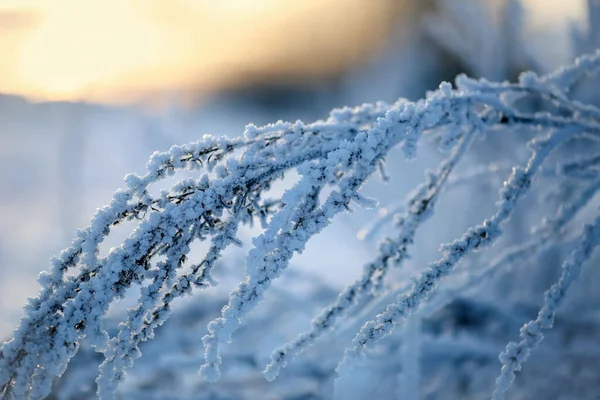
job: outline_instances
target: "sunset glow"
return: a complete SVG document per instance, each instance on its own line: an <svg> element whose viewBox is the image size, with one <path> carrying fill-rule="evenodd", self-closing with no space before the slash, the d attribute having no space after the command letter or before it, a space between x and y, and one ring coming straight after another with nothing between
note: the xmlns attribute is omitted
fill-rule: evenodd
<svg viewBox="0 0 600 400"><path fill-rule="evenodd" d="M269 0L177 0L166 2L155 0L56 1L26 0L0 0L0 92L18 94L38 99L125 102L150 94L171 91L205 92L269 76L270 80L292 76L316 76L334 72L365 59L365 55L380 48L387 34L397 20L401 2L356 0L308 0L296 2ZM540 15L545 20L556 18L558 12L577 15L581 1L565 2L548 1L553 7L542 6L538 0L529 0L529 4L544 11Z"/></svg>
<svg viewBox="0 0 600 400"><path fill-rule="evenodd" d="M390 1L377 2L378 6L365 7L365 0L316 0L297 2L235 0L209 1L180 0L169 2L137 0L126 2L115 0L101 1L30 1L20 2L1 0L0 8L0 49L3 54L3 64L0 71L0 91L50 99L84 99L120 101L146 93L183 88L204 91L233 84L238 80L265 73L311 75L335 70L356 60L361 51L378 48L377 44L386 33L392 14ZM316 56L319 62L309 61Z"/></svg>

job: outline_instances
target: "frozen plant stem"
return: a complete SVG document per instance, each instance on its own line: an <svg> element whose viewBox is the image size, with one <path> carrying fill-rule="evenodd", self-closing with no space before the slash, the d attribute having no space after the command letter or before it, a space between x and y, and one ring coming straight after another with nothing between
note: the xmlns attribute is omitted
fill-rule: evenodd
<svg viewBox="0 0 600 400"><path fill-rule="evenodd" d="M509 343L499 357L502 366L500 375L496 380L496 385L491 400L503 400L507 391L514 381L516 372L521 370L523 363L528 359L532 352L544 338L543 330L547 330L553 328L555 313L565 299L566 293L573 282L579 278L583 264L587 262L600 242L600 217L597 217L593 223L585 225L582 235L576 248L562 266L562 271L558 281L545 292L543 306L539 312L537 318L524 325L520 331L521 341Z"/></svg>
<svg viewBox="0 0 600 400"><path fill-rule="evenodd" d="M394 238L388 238L381 243L376 259L364 266L361 278L347 287L339 294L334 303L327 307L316 317L311 322L310 330L299 335L296 339L273 351L271 355L271 361L266 367L264 375L270 381L275 379L280 369L286 365L289 359L300 353L314 343L317 338L334 328L340 319L363 297L374 294L382 289L383 281L391 263L400 266L407 257L409 245L414 242L414 237L418 227L425 221L431 217L436 202L442 189L455 166L468 149L474 137L472 130L463 136L459 146L452 152L451 156L444 160L437 171L428 173L428 180L418 188L409 198L406 205L406 212L399 215L396 227L399 232L398 236Z"/></svg>
<svg viewBox="0 0 600 400"><path fill-rule="evenodd" d="M400 147L407 158L414 158L423 134L439 139L439 150L452 152L435 173L410 196L405 212L397 223L398 235L382 244L376 259L365 267L363 274L314 320L308 331L273 354L264 375L270 380L293 357L335 326L357 300L381 293L389 264L403 262L417 229L431 213L456 163L465 155L474 136L483 133L500 135L510 130L525 130L537 136L530 144L534 152L525 166L516 165L502 192L496 213L445 247L444 256L416 279L414 287L362 328L347 351L342 367L392 330L397 323L416 310L440 281L467 255L497 241L501 226L511 217L518 202L529 190L532 179L553 150L570 139L600 140L597 108L569 100L569 87L600 67L600 53L579 58L575 63L546 76L524 73L517 84L497 84L460 77L455 91L448 82L415 103L402 99L392 105L381 103L332 110L327 120L310 123L281 121L261 127L249 125L240 139L204 137L201 141L171 148L168 152L153 154L144 176L127 175L125 189L116 191L110 204L97 211L88 227L79 231L72 245L51 262L50 269L39 276L41 291L37 297L29 300L23 317L12 338L0 346L0 397L11 399L39 399L49 395L56 377L62 376L84 338L104 358L97 381L99 397L110 400L135 360L141 356L139 344L153 337L156 328L168 319L173 301L194 291L217 284L211 276L224 251L231 245L242 245L237 236L240 226L260 222L265 231L254 239L246 260L247 276L232 293L220 316L208 324L208 333L202 340L206 356L201 373L212 382L220 377L221 348L264 296L274 280L285 271L294 255L302 252L309 240L331 224L334 217L356 205L368 207L376 203L361 193L362 185L382 167L392 148ZM579 203L562 211L565 222L596 193L597 152L590 159L574 160L555 172L559 180L578 175L594 183ZM109 306L123 297L133 286L141 288L137 306L130 309L113 337L103 325ZM106 255L100 256L99 247L115 226L128 220L137 224L130 236ZM195 171L198 175L152 196L150 186L181 171ZM280 198L265 198L274 182L296 171L301 179ZM523 95L534 96L557 106L545 112L535 112L514 102ZM210 244L208 254L200 260L187 260L191 246L196 240Z"/></svg>
<svg viewBox="0 0 600 400"><path fill-rule="evenodd" d="M524 169L516 168L502 190L496 213L480 225L470 229L459 239L451 243L444 245L444 257L430 265L427 271L423 272L417 279L409 293L400 295L395 303L388 305L385 310L377 315L375 319L366 323L352 341L352 346L346 349L344 358L337 368L340 373L351 364L353 359L357 358L365 348L377 342L390 333L395 326L401 322L409 315L415 312L435 288L442 277L449 275L454 267L470 252L479 250L494 243L501 235L501 225L511 217L518 202L529 189L534 175L544 161L555 148L577 134L581 130L568 128L554 131L545 138L533 140L530 145L534 151Z"/></svg>

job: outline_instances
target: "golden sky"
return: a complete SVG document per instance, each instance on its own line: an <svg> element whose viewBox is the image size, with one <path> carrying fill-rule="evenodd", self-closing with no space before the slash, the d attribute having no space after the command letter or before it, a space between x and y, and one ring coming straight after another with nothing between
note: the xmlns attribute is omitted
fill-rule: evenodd
<svg viewBox="0 0 600 400"><path fill-rule="evenodd" d="M316 74L331 70L356 60L360 54L357 49L374 48L389 28L393 1L376 1L365 7L366 0L127 0L0 0L0 92L21 94L44 99L83 99L119 101L145 93L175 88L214 89L260 74Z"/></svg>
<svg viewBox="0 0 600 400"><path fill-rule="evenodd" d="M0 92L19 94L39 99L121 102L137 98L146 94L174 90L209 91L250 79L295 75L313 76L334 71L365 58L365 51L377 50L399 12L399 4L409 0L103 0L0 0ZM535 14L548 21L568 13L579 13L583 0L526 0L537 9Z"/></svg>

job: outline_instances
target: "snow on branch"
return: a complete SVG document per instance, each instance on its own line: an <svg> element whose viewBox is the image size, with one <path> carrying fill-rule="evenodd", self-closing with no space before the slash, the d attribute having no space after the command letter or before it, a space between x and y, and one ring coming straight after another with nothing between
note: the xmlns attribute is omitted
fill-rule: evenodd
<svg viewBox="0 0 600 400"><path fill-rule="evenodd" d="M544 338L543 330L553 328L556 310L564 301L566 293L573 282L579 277L582 265L588 261L595 249L600 243L600 216L591 224L586 224L582 235L576 248L562 267L562 272L559 279L544 295L544 304L538 314L536 319L525 324L520 331L521 342L513 342L509 343L499 357L502 364L501 373L496 382L496 386L492 396L492 400L500 400L504 399L506 391L510 388L515 378L516 372L521 370L523 363L528 359L532 352Z"/></svg>
<svg viewBox="0 0 600 400"><path fill-rule="evenodd" d="M414 238L417 228L432 215L433 208L441 190L454 167L470 145L473 137L473 130L466 133L452 155L444 161L435 173L429 173L427 182L418 187L406 203L406 212L397 216L396 227L399 231L399 235L395 238L387 238L380 244L378 258L364 266L361 278L344 289L333 304L322 311L311 323L310 331L301 334L293 341L275 350L271 356L271 363L265 368L265 376L270 380L275 379L280 368L285 366L289 358L301 352L309 346L320 336L329 330L334 328L337 321L345 316L348 310L363 296L367 296L381 289L391 261L398 266L408 257L408 246L414 242Z"/></svg>
<svg viewBox="0 0 600 400"><path fill-rule="evenodd" d="M375 172L380 171L391 149L400 147L407 159L416 157L418 143L425 134L438 138L440 150L451 154L409 198L405 210L396 223L397 237L386 239L359 279L342 291L334 302L313 319L309 330L274 352L264 374L270 381L294 357L335 327L357 301L380 295L391 264L402 264L419 226L430 216L456 164L467 154L471 144L486 133L498 135L520 128L535 135L529 143L532 153L525 165L515 165L503 188L494 214L445 247L442 258L417 277L411 291L404 293L359 330L338 369L343 373L353 360L389 333L428 299L444 276L450 275L462 259L497 242L503 229L553 151L568 142L582 137L597 142L600 137L599 109L570 100L569 87L600 67L600 53L579 58L576 63L544 77L524 73L518 84L498 84L459 77L456 90L448 82L415 103L402 99L391 105L380 103L333 110L327 120L309 124L280 122L262 127L248 125L243 137L233 139L205 136L202 140L152 155L145 176L126 175L126 189L116 191L110 204L97 211L88 227L79 231L73 243L51 262L50 269L40 275L41 292L25 306L25 314L10 340L0 346L0 395L7 398L34 399L49 396L54 379L62 375L84 339L104 358L97 381L99 397L109 400L141 353L139 344L153 338L155 329L169 318L173 301L196 290L216 285L213 273L226 248L243 245L238 237L239 226L260 222L264 231L254 239L246 258L246 277L232 293L220 316L208 324L208 333L202 339L206 359L200 373L211 382L220 379L221 349L288 266L293 256L303 251L308 241L330 225L334 217L356 205L368 207L377 203L360 192L363 185ZM118 326L116 334L109 334L103 323L110 304L124 297L131 287L140 287L139 300ZM130 237L101 257L99 247L115 226L126 221L137 223ZM576 159L555 169L558 178L597 170L597 154L587 158ZM598 190L597 176L580 201L558 213L565 218L556 225L567 224ZM152 196L150 186L181 171L197 171L197 178L184 180ZM295 171L301 178L279 198L267 198L271 184ZM533 96L554 106L535 112L517 102L524 96ZM191 246L196 241L208 243L209 250L201 260L188 260Z"/></svg>
<svg viewBox="0 0 600 400"><path fill-rule="evenodd" d="M409 293L399 296L397 302L389 305L372 321L367 322L353 340L353 346L347 349L344 359L338 368L340 370L366 347L388 335L392 328L414 312L436 287L442 277L449 275L457 264L470 252L480 250L494 243L502 234L501 225L511 217L518 202L529 189L534 175L543 162L555 148L583 130L580 129L567 128L554 131L543 139L535 139L530 142L530 146L534 151L525 168L515 168L511 176L501 191L496 213L484 221L481 225L471 228L458 239L443 246L445 256L429 266L428 270L422 273L417 279Z"/></svg>

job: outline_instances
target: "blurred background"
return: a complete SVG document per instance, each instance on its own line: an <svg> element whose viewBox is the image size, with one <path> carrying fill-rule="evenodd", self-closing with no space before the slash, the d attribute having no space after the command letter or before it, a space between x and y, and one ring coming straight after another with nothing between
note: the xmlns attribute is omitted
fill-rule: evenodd
<svg viewBox="0 0 600 400"><path fill-rule="evenodd" d="M72 1L0 0L0 251L0 334L5 337L18 320L26 298L37 293L36 275L48 266L49 257L68 245L78 227L85 226L96 208L105 205L127 172L142 172L146 161L153 150L165 150L174 144L197 140L205 133L236 136L251 122L260 125L280 119L310 121L326 117L330 108L381 100L393 103L399 96L418 100L444 80L452 81L459 72L495 80L514 79L521 70L549 71L594 47L598 33L589 28L588 2L551 0L506 1L448 0L313 0L291 1L263 0L192 0ZM361 214L357 217L343 217L338 227L324 235L297 263L307 263L326 246L342 249L329 262L347 266L349 273L323 272L332 285L341 285L353 278L375 245L359 241L361 227L373 215ZM395 193L379 192L384 205L400 198L401 193L421 180L423 167L439 157L435 151L424 151L418 161L407 165ZM398 169L402 160L392 160L392 166ZM385 207L373 212L386 214Z"/></svg>

